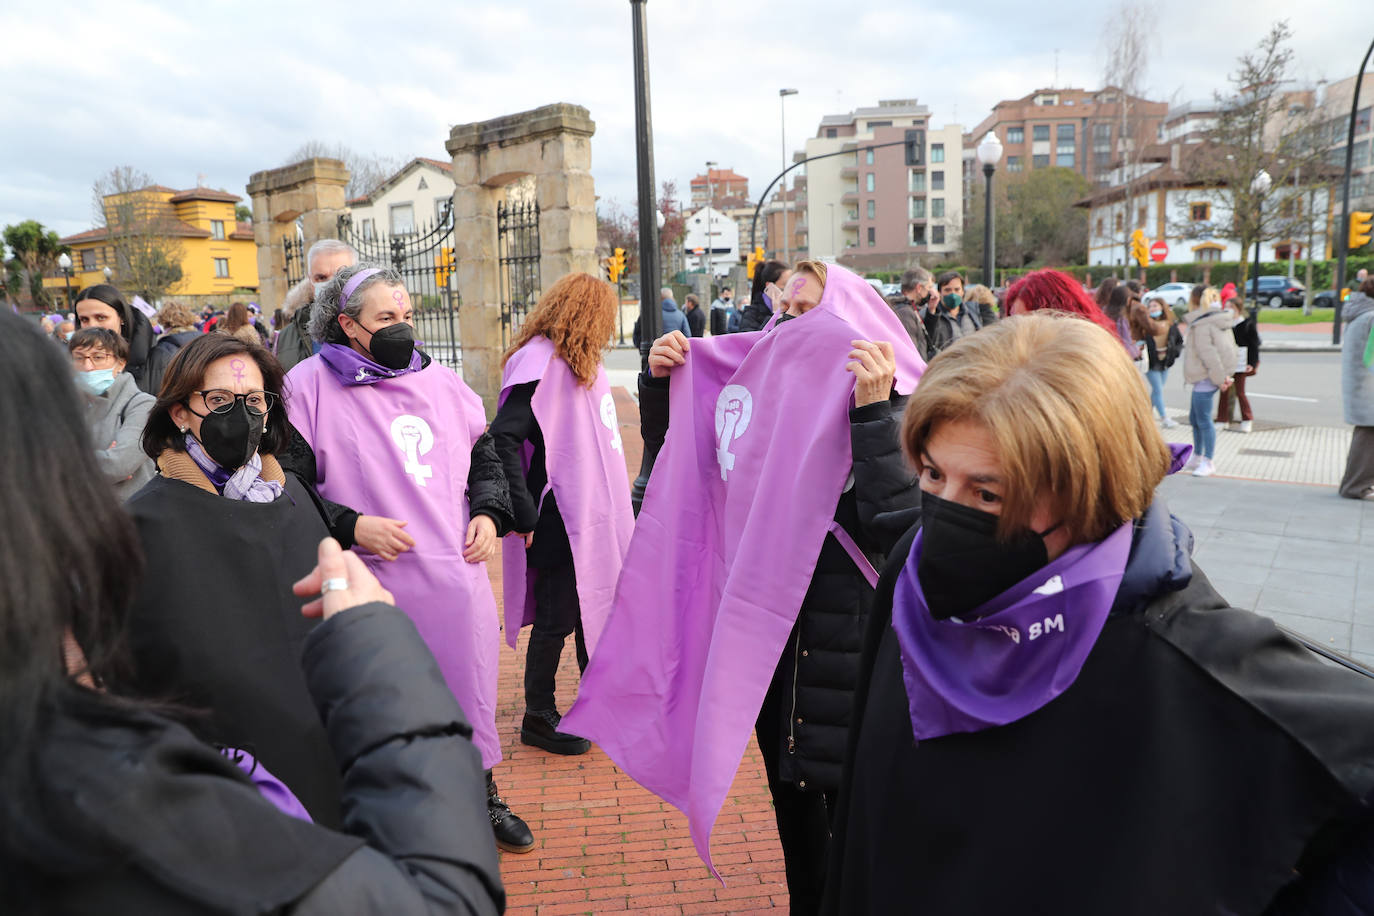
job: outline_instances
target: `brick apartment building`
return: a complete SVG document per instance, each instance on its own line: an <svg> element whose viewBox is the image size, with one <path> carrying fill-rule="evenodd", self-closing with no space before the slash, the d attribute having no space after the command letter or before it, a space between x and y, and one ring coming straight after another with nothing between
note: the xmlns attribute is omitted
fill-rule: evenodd
<svg viewBox="0 0 1374 916"><path fill-rule="evenodd" d="M690 182L690 197L693 210L709 205L719 209L726 198L749 198L749 179L728 168L711 168L705 173L693 177Z"/></svg>

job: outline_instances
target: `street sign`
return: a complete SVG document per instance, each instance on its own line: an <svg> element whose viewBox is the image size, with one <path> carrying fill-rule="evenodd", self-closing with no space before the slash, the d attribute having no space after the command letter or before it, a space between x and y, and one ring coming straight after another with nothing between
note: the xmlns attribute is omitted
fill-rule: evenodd
<svg viewBox="0 0 1374 916"><path fill-rule="evenodd" d="M1154 262L1159 263L1163 262L1167 257L1169 250L1167 243L1162 240L1157 240L1150 246L1150 257Z"/></svg>

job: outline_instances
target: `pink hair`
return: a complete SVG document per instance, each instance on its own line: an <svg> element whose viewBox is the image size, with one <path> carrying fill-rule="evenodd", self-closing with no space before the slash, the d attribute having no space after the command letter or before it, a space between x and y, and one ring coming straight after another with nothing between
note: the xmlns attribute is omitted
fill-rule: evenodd
<svg viewBox="0 0 1374 916"><path fill-rule="evenodd" d="M1115 335L1118 333L1115 324L1111 322L1096 303L1084 290L1079 282L1066 273L1051 268L1030 272L1007 288L1003 299L1005 311L1009 314L1012 307L1019 299L1028 311L1047 309L1074 314L1092 321Z"/></svg>

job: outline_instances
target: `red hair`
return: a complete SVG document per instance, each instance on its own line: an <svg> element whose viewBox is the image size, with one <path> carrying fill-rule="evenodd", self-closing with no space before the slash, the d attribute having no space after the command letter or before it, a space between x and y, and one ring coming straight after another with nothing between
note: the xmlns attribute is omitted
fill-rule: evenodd
<svg viewBox="0 0 1374 916"><path fill-rule="evenodd" d="M1092 321L1117 336L1116 324L1110 321L1097 304L1084 290L1081 284L1068 274L1051 268L1030 272L1007 288L1003 299L1006 313L1011 315L1011 308L1019 299L1028 311L1050 310L1074 314Z"/></svg>

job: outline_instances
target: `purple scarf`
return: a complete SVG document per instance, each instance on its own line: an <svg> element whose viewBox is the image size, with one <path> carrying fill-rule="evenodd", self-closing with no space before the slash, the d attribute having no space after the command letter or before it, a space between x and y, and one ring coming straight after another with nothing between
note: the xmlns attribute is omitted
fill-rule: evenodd
<svg viewBox="0 0 1374 916"><path fill-rule="evenodd" d="M314 821L299 800L290 789L272 774L248 752L241 749L225 747L219 752L232 762L248 776L262 797L284 814L308 822Z"/></svg>
<svg viewBox="0 0 1374 916"><path fill-rule="evenodd" d="M395 370L384 367L355 350L351 347L332 343L324 343L319 353L321 359L345 386L374 384L383 380L394 378L420 370L422 363L421 353L418 349L413 353L410 365L403 369Z"/></svg>
<svg viewBox="0 0 1374 916"><path fill-rule="evenodd" d="M260 456L255 452L244 466L232 472L224 468L210 458L196 439L188 433L185 438L187 453L206 475L212 484L225 498L258 503L271 503L284 492L282 485L274 481L265 480L260 476L262 464Z"/></svg>
<svg viewBox="0 0 1374 916"><path fill-rule="evenodd" d="M917 741L984 729L1016 721L1042 708L1074 683L1105 623L1123 577L1132 541L1132 524L1126 523L1100 542L1077 546L980 608L978 618L937 620L931 616L917 573L924 532L918 532L894 590L892 624L898 640L913 732Z"/></svg>

